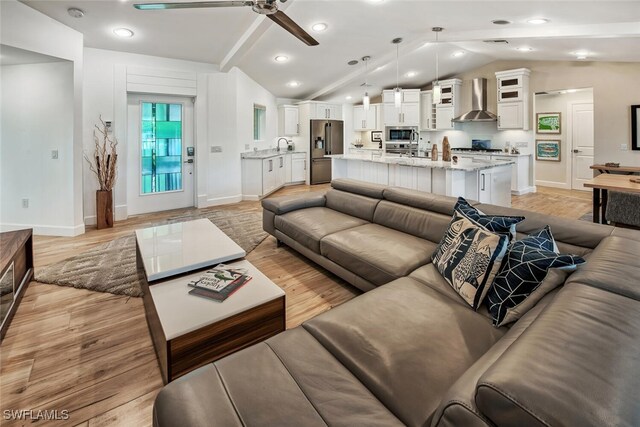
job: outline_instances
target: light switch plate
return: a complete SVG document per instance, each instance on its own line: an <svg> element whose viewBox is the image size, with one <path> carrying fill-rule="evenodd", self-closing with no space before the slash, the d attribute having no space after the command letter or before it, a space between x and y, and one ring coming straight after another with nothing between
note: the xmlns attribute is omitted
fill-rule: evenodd
<svg viewBox="0 0 640 427"><path fill-rule="evenodd" d="M221 146L211 146L211 153L221 153L223 151Z"/></svg>
<svg viewBox="0 0 640 427"><path fill-rule="evenodd" d="M245 144L245 150L250 150L250 144Z"/></svg>
<svg viewBox="0 0 640 427"><path fill-rule="evenodd" d="M59 154L58 150L52 150L51 153L51 158L53 159L57 159L59 158Z"/></svg>
<svg viewBox="0 0 640 427"><path fill-rule="evenodd" d="M623 151L627 151L628 149L628 148L627 144L624 143L620 145L620 150Z"/></svg>
<svg viewBox="0 0 640 427"><path fill-rule="evenodd" d="M517 142L516 145L517 147L521 147L524 148L528 147L528 142L524 141L520 141L522 142Z"/></svg>
<svg viewBox="0 0 640 427"><path fill-rule="evenodd" d="M29 199L27 198L23 198L22 201L22 207L24 208L28 208L29 206Z"/></svg>

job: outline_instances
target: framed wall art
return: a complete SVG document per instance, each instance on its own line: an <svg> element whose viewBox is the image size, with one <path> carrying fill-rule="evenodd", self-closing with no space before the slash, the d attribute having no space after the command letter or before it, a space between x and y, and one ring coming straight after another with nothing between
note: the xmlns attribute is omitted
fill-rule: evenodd
<svg viewBox="0 0 640 427"><path fill-rule="evenodd" d="M536 113L536 132L539 134L561 134L561 112L553 112L549 113Z"/></svg>
<svg viewBox="0 0 640 427"><path fill-rule="evenodd" d="M536 160L547 161L554 161L558 162L561 161L561 140L536 140L535 151L536 156Z"/></svg>
<svg viewBox="0 0 640 427"><path fill-rule="evenodd" d="M631 133L632 137L631 146L632 150L640 150L640 128L639 130L640 122L640 105L631 105Z"/></svg>

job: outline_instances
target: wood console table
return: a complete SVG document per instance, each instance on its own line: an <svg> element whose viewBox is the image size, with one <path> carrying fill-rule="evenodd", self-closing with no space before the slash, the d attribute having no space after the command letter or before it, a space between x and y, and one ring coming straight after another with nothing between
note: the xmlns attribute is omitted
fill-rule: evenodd
<svg viewBox="0 0 640 427"><path fill-rule="evenodd" d="M32 229L26 229L10 232L0 233L0 342L4 337L7 330L27 287L33 276L33 252Z"/></svg>
<svg viewBox="0 0 640 427"><path fill-rule="evenodd" d="M598 164L589 167L593 170L597 170L601 173L606 174L611 174L611 172L619 172L623 174L632 175L630 174L640 173L640 167L628 166L624 166L614 167Z"/></svg>
<svg viewBox="0 0 640 427"><path fill-rule="evenodd" d="M629 175L617 175L604 173L585 183L584 187L593 188L593 223L606 223L606 209L608 198L608 190L615 191L636 193L640 193L640 184L631 182Z"/></svg>

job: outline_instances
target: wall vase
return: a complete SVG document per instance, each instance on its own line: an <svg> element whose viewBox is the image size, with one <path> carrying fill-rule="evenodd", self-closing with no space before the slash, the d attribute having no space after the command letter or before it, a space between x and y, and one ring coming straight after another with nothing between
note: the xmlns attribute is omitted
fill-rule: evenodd
<svg viewBox="0 0 640 427"><path fill-rule="evenodd" d="M97 190L96 193L96 205L97 225L97 229L109 228L113 227L114 220L113 209L113 201L112 190Z"/></svg>

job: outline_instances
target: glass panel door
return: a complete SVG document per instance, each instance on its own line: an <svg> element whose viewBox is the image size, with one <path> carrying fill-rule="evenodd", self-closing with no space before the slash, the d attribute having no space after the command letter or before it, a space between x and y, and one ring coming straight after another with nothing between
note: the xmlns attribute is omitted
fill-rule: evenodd
<svg viewBox="0 0 640 427"><path fill-rule="evenodd" d="M150 194L183 190L182 167L183 139L183 131L182 127L183 119L182 104L141 102L141 194Z"/></svg>

